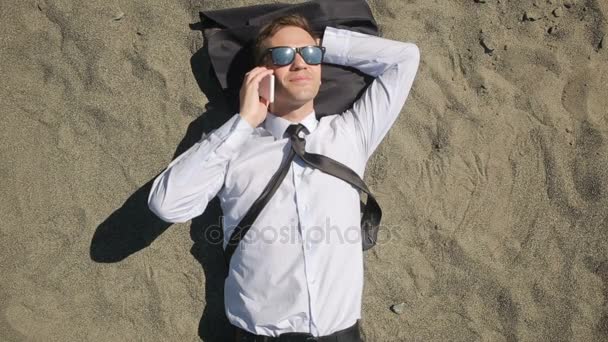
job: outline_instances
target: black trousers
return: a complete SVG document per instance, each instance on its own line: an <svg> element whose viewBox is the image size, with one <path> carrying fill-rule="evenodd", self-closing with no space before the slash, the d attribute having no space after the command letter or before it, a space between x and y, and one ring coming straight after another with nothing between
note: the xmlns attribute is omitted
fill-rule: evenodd
<svg viewBox="0 0 608 342"><path fill-rule="evenodd" d="M329 335L316 337L308 333L284 333L277 337L273 337L253 334L241 328L234 326L235 332L235 342L362 342L360 335L359 324L359 320L352 326L347 328L333 333Z"/></svg>

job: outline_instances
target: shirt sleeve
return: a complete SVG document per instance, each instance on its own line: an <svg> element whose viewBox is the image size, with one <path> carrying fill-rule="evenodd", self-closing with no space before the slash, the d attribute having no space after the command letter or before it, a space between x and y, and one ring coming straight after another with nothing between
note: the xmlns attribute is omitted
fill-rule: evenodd
<svg viewBox="0 0 608 342"><path fill-rule="evenodd" d="M322 45L327 49L323 62L353 67L375 78L362 95L354 104L352 108L343 113L337 120L342 120L345 128L352 131L354 137L365 155L366 159L370 157L395 121L401 110L411 89L419 65L420 53L418 48L414 43L401 42L351 31L330 27L325 28Z"/></svg>
<svg viewBox="0 0 608 342"><path fill-rule="evenodd" d="M148 206L158 217L167 222L185 222L201 214L205 209L208 203L219 191L224 183L226 168L229 162L251 135L254 129L251 125L238 114L236 114L219 128L213 131L171 162L168 166L154 181L148 199Z"/></svg>

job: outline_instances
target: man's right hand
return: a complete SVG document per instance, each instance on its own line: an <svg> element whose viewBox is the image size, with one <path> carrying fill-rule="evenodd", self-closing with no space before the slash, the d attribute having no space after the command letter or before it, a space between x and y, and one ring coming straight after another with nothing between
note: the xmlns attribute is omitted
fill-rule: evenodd
<svg viewBox="0 0 608 342"><path fill-rule="evenodd" d="M253 69L246 74L240 91L240 114L252 127L256 127L266 119L269 104L268 101L260 97L259 92L259 84L263 78L273 73L275 71L262 66Z"/></svg>

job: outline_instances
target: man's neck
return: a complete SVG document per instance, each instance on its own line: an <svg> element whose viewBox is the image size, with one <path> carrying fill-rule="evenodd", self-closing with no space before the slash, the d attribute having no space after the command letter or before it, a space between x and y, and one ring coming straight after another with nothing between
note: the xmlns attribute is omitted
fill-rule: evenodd
<svg viewBox="0 0 608 342"><path fill-rule="evenodd" d="M296 108L281 108L271 103L270 110L275 116L280 117L289 121L294 122L300 122L311 113L314 109L313 103L312 102Z"/></svg>

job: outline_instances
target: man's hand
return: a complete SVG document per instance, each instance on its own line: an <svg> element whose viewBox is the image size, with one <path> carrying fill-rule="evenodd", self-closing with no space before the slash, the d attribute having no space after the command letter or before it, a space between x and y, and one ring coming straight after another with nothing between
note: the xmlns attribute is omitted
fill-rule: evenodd
<svg viewBox="0 0 608 342"><path fill-rule="evenodd" d="M268 101L260 97L259 90L259 85L262 79L268 75L273 74L274 71L265 67L257 67L246 73L240 92L240 114L252 127L256 127L265 120L269 104Z"/></svg>

